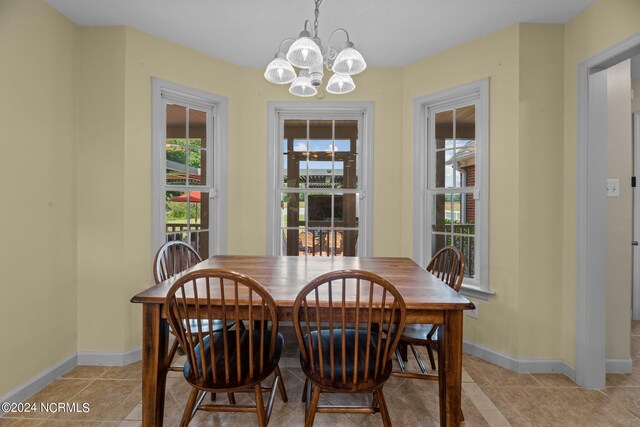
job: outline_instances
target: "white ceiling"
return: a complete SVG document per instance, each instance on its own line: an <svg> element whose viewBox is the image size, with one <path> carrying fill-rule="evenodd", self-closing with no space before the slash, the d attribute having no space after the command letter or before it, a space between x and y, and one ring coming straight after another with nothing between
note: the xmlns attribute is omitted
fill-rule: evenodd
<svg viewBox="0 0 640 427"><path fill-rule="evenodd" d="M593 4L596 0L324 0L320 7L319 34L325 47L330 32L339 27L346 28L357 49L362 53L371 67L403 66L457 45L519 22L540 23L563 23ZM125 25L189 47L242 66L263 67L270 61L284 38L297 36L301 30L305 19L313 19L313 0L46 0L50 4L79 25ZM340 46L344 40L340 34L336 38Z"/></svg>

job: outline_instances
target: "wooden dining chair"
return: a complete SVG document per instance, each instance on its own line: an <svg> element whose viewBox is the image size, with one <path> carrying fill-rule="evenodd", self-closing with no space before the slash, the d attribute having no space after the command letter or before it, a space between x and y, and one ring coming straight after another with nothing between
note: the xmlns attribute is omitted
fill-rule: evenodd
<svg viewBox="0 0 640 427"><path fill-rule="evenodd" d="M300 352L301 365L306 378L303 396L305 403L305 426L312 426L317 412L357 413L373 413L380 411L385 426L392 426L382 387L393 371L391 359L405 324L406 307L403 298L395 287L385 279L371 272L356 270L343 270L325 274L312 280L298 294L293 307L293 322ZM371 406L318 406L320 392L357 393L373 393L373 402Z"/></svg>
<svg viewBox="0 0 640 427"><path fill-rule="evenodd" d="M156 254L153 265L153 272L156 285L186 270L202 261L201 257L191 246L184 242L180 241L170 241L161 246ZM175 367L171 365L179 346L179 342L176 338L172 344L167 355L167 365L171 371L182 371L183 367ZM214 331L221 329L221 321L214 319L213 324ZM171 332L173 335L173 328Z"/></svg>
<svg viewBox="0 0 640 427"><path fill-rule="evenodd" d="M283 349L284 339L278 331L279 323L277 307L272 297L257 281L245 275L228 270L214 269L204 269L187 273L176 281L167 294L165 305L168 320L187 356L183 371L184 376L194 389L189 396L180 425L187 426L197 410L220 412L256 412L259 426L266 426L270 418L277 386L284 400L288 400L278 363ZM250 392L255 394L255 405L215 404L202 404L206 392ZM199 326L203 323L212 321L217 318L222 319L221 330L216 331L190 327L195 323ZM228 328L229 320L239 324L242 319L248 320L246 328ZM263 387L262 382L274 372L274 381L271 387ZM263 391L271 392L265 409Z"/></svg>
<svg viewBox="0 0 640 427"><path fill-rule="evenodd" d="M399 345L396 354L401 372L406 374L401 376L408 376L417 378L438 380L438 375L428 374L427 370L418 352L415 347L417 345L426 347L427 352L432 370L436 369L433 350L438 348L438 343L436 334L440 325L424 324L407 324L401 336ZM440 249L431 260L425 269L433 274L457 292L459 292L462 284L464 273L464 256L460 250L454 246L447 246ZM404 362L407 358L407 346L410 347L422 374L406 372Z"/></svg>

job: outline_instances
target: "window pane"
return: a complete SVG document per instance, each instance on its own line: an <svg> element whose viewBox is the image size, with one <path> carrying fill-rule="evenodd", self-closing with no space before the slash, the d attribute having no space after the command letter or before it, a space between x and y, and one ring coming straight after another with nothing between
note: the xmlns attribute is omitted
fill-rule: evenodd
<svg viewBox="0 0 640 427"><path fill-rule="evenodd" d="M337 120L335 123L335 151L336 171L335 188L358 189L357 155L358 125L358 120Z"/></svg>
<svg viewBox="0 0 640 427"><path fill-rule="evenodd" d="M465 258L465 277L474 277L475 271L475 201L472 193L450 193L452 194L434 195L434 211L433 218L436 223L432 225L433 232L431 238L432 256L443 247L449 245L453 245L457 247L462 251Z"/></svg>
<svg viewBox="0 0 640 427"><path fill-rule="evenodd" d="M192 109L189 109L189 147L199 147L206 148L207 120L207 116L206 112Z"/></svg>
<svg viewBox="0 0 640 427"><path fill-rule="evenodd" d="M471 105L456 109L456 133L455 137L459 140L475 140L475 128L476 130L475 121L475 105Z"/></svg>
<svg viewBox="0 0 640 427"><path fill-rule="evenodd" d="M166 108L166 180L167 184L176 185L184 185L186 182L186 152L184 148L186 141L186 119L187 109L179 105L168 104Z"/></svg>
<svg viewBox="0 0 640 427"><path fill-rule="evenodd" d="M187 156L185 148L175 146L167 143L166 150L166 183L169 185L186 185L187 179L187 171L186 160Z"/></svg>
<svg viewBox="0 0 640 427"><path fill-rule="evenodd" d="M206 150L202 149L188 149L188 156L189 154L188 163L188 185L206 185Z"/></svg>
<svg viewBox="0 0 640 427"><path fill-rule="evenodd" d="M451 204L450 195L438 194L433 196L432 229L433 232L441 232L450 231L450 223L446 219L447 217L451 218Z"/></svg>
<svg viewBox="0 0 640 427"><path fill-rule="evenodd" d="M462 187L475 187L475 172L476 158L475 156L476 152L475 141L463 140L457 140L457 147L455 156L456 160L456 169L459 174L460 182L455 186Z"/></svg>
<svg viewBox="0 0 640 427"><path fill-rule="evenodd" d="M198 253L203 260L209 258L209 249L208 251L209 243L209 231L199 231L190 233L190 239L189 243Z"/></svg>
<svg viewBox="0 0 640 427"><path fill-rule="evenodd" d="M308 194L308 202L309 212L308 210L309 225L313 227L328 227L331 225L331 221L333 209L332 204L332 194Z"/></svg>
<svg viewBox="0 0 640 427"><path fill-rule="evenodd" d="M209 192L192 192L166 191L166 205L165 209L166 215L165 219L166 225L167 240L179 240L186 241L188 233L209 228Z"/></svg>
<svg viewBox="0 0 640 427"><path fill-rule="evenodd" d="M281 197L281 227L296 227L305 223L305 212L304 193L283 193Z"/></svg>
<svg viewBox="0 0 640 427"><path fill-rule="evenodd" d="M435 114L435 149L452 148L453 146L453 140L454 136L453 127L453 110L448 110Z"/></svg>
<svg viewBox="0 0 640 427"><path fill-rule="evenodd" d="M306 164L307 154L306 150L307 144L307 140L292 140L283 140L283 161L282 165L283 169L283 187L296 188L305 188L307 185L307 168Z"/></svg>
<svg viewBox="0 0 640 427"><path fill-rule="evenodd" d="M434 171L435 175L435 188L450 188L459 187L462 181L462 171L458 168L455 155L457 151L454 149L447 149L445 150L435 151L435 167Z"/></svg>

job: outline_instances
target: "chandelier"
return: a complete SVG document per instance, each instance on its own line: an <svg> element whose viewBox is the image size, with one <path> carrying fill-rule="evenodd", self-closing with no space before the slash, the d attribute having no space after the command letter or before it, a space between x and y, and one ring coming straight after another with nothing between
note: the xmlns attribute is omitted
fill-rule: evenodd
<svg viewBox="0 0 640 427"><path fill-rule="evenodd" d="M305 21L303 30L297 39L288 38L282 41L274 59L267 66L264 75L269 82L282 85L291 83L288 91L295 96L308 97L316 95L319 87L322 83L324 66L333 73L326 86L326 91L333 94L344 94L355 90L355 84L351 76L358 74L365 70L366 64L362 55L354 48L354 44L350 41L348 32L342 28L335 29L329 36L326 50L322 52L322 44L318 34L318 28L319 6L323 0L314 0L315 6L315 17L313 25L313 38L307 26L311 26L310 20ZM347 37L341 51L331 46L332 37L339 32L343 32ZM289 48L285 55L284 48L290 42ZM294 67L300 68L298 75Z"/></svg>

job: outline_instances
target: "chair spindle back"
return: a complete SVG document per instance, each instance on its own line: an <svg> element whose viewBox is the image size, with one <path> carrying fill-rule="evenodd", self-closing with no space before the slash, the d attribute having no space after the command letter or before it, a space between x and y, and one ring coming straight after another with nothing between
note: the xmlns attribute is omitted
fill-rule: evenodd
<svg viewBox="0 0 640 427"><path fill-rule="evenodd" d="M189 245L181 241L172 241L164 244L158 251L154 260L154 266L153 271L156 284L160 283L177 274L178 274L202 261L198 253Z"/></svg>
<svg viewBox="0 0 640 427"><path fill-rule="evenodd" d="M405 324L406 307L403 298L394 286L385 279L372 272L357 270L343 270L324 274L309 282L296 298L293 309L293 323L304 366L308 367L308 372L314 380L329 384L336 388L353 389L360 385L379 383L390 373L391 360ZM325 340L319 339L324 333ZM329 349L322 348L328 343Z"/></svg>
<svg viewBox="0 0 640 427"><path fill-rule="evenodd" d="M445 246L439 250L431 260L427 266L426 269L448 285L457 292L460 290L464 275L464 256L460 250L454 246Z"/></svg>
<svg viewBox="0 0 640 427"><path fill-rule="evenodd" d="M167 293L166 306L167 318L186 354L188 362L191 368L189 381L201 386L227 386L239 383L247 378L256 380L269 375L273 368L269 369L269 361L273 360L278 332L278 315L275 302L265 289L255 280L242 274L228 270L214 269L204 269L191 272L178 279ZM221 319L221 329L215 331L201 327L207 322L212 323L214 319ZM241 349L241 340L249 338L249 354L242 354ZM237 327L231 329L233 325L240 325L243 319L248 320L246 328ZM203 302L194 306L193 302L198 299Z"/></svg>

